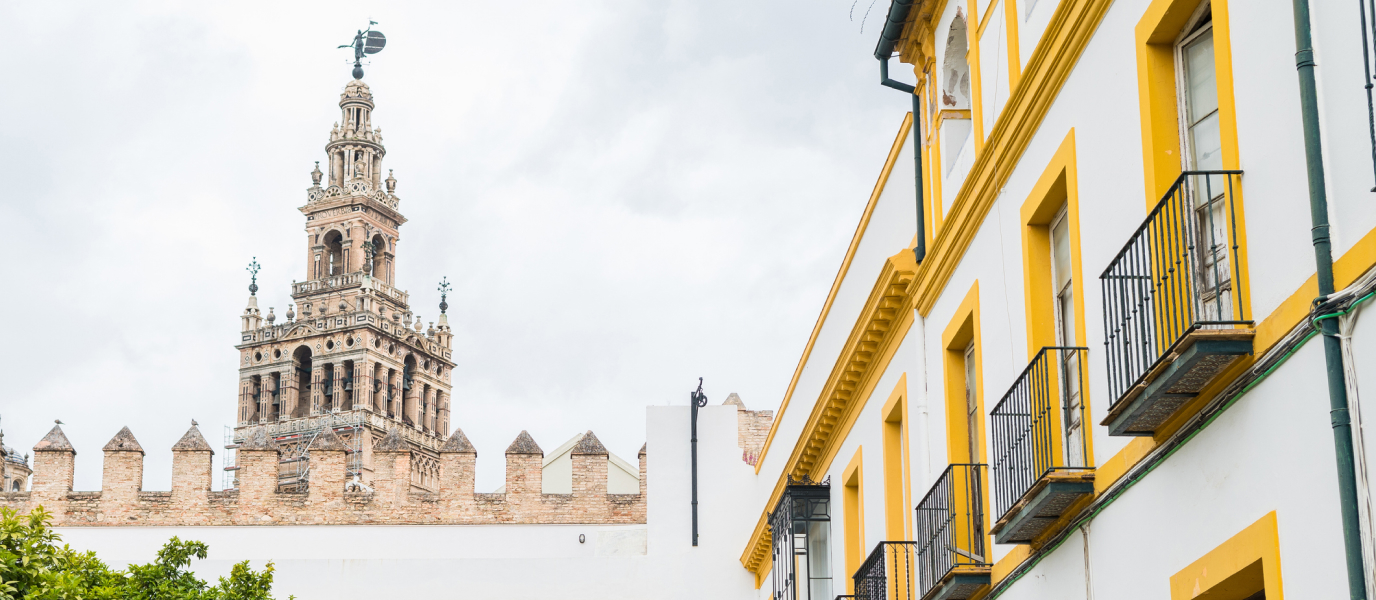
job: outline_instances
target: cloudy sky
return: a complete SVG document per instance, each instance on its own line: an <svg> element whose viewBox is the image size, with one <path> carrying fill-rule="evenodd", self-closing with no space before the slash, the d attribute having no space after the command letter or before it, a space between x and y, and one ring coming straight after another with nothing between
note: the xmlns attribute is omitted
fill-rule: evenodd
<svg viewBox="0 0 1376 600"><path fill-rule="evenodd" d="M0 5L6 29L6 89L0 96L0 213L9 278L0 305L8 323L1 359L0 413L6 444L27 452L59 417L77 450L76 488L99 489L101 448L123 424L130 427L147 452L144 489L170 488L170 447L194 418L216 447L235 414L239 315L247 300L245 264L257 256L261 304L284 314L291 281L306 279L302 206L349 74L349 51L337 49L371 18L390 41L366 71L405 216L396 279L426 322L438 315L436 282L445 275L456 285L448 311L456 333L453 420L479 448L479 491L502 485L502 450L524 428L547 450L592 428L612 452L632 460L644 439L644 405L684 404L699 375L713 404L736 391L751 409L778 406L909 101L879 84L872 52L887 3L692 0L533 2L103 3L6 2Z"/></svg>

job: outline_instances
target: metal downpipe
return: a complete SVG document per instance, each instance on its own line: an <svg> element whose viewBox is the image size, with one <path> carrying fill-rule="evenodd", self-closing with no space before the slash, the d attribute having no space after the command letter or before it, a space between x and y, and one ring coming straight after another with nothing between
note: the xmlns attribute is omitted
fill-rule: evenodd
<svg viewBox="0 0 1376 600"><path fill-rule="evenodd" d="M1308 0L1292 0L1295 23L1296 49L1296 63L1299 79L1301 109L1312 225L1312 241L1316 262L1319 293L1316 303L1325 299L1334 292L1333 266L1321 138L1318 114L1309 5ZM1324 345L1330 412L1336 454L1344 545L1350 599L1365 600L1366 595L1357 500L1355 462L1342 353L1336 318L1319 320Z"/></svg>
<svg viewBox="0 0 1376 600"><path fill-rule="evenodd" d="M926 248L925 217L925 208L923 184L923 167L921 157L920 96L916 95L916 90L914 86L891 79L888 72L888 57L880 59L881 85L907 93L912 98L912 131L915 174L916 206L917 210L916 237L916 243L914 250L916 262L921 263L925 257Z"/></svg>

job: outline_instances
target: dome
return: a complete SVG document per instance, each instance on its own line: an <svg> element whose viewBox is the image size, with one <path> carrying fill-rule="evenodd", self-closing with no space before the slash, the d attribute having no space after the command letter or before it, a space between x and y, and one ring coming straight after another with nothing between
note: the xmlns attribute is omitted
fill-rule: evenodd
<svg viewBox="0 0 1376 600"><path fill-rule="evenodd" d="M355 78L347 84L341 96L341 103L353 100L360 100L371 103L372 97L369 86L361 80Z"/></svg>

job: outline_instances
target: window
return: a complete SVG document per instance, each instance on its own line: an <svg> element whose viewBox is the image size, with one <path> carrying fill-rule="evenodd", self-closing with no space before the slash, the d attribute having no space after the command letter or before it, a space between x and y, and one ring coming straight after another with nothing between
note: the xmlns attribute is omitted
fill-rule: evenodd
<svg viewBox="0 0 1376 600"><path fill-rule="evenodd" d="M1051 224L1051 267L1054 298L1056 345L1065 348L1077 346L1077 337L1075 329L1076 317L1074 298L1074 286L1068 216L1067 208L1062 208ZM1066 466L1075 467L1085 466L1082 398L1080 365L1083 360L1078 350L1062 350L1056 354L1061 362L1060 400L1063 413L1062 421L1066 445Z"/></svg>
<svg viewBox="0 0 1376 600"><path fill-rule="evenodd" d="M1182 169L1186 171L1214 171L1223 169L1215 63L1211 4L1204 2L1183 30L1175 46L1178 112L1180 119ZM1228 184L1226 177L1216 175L1194 178L1190 198L1195 214L1196 262L1203 313L1200 320L1230 320L1233 313L1231 299L1232 284L1230 274L1225 190Z"/></svg>
<svg viewBox="0 0 1376 600"><path fill-rule="evenodd" d="M817 484L805 477L800 482L790 476L784 493L770 518L773 546L774 600L832 600L832 595L829 533L830 527L830 487L828 482Z"/></svg>

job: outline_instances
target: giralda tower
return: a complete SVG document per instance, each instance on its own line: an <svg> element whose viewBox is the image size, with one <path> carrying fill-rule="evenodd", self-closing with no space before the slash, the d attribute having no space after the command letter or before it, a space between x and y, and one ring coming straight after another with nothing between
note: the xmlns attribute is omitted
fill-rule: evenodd
<svg viewBox="0 0 1376 600"><path fill-rule="evenodd" d="M358 68L340 97L341 121L334 126L325 145L327 174L317 163L302 211L305 217L305 281L292 283L292 304L278 323L271 307L263 317L257 304L256 267L248 305L242 316L239 399L233 448L242 443L266 443L280 447L279 489L303 491L308 481L310 444L329 428L346 447L349 476L366 486L371 480L373 446L405 444L413 454L411 481L414 489L435 491L439 453L450 426L452 336L442 302L438 319L427 327L411 312L407 293L396 287L399 229L405 222L393 175L382 176L385 151L381 130L372 125L373 97Z"/></svg>

